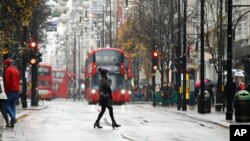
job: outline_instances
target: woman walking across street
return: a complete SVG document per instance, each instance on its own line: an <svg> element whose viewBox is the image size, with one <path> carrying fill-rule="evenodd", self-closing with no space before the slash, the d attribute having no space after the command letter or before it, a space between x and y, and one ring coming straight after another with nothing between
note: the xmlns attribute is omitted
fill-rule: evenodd
<svg viewBox="0 0 250 141"><path fill-rule="evenodd" d="M109 114L112 121L112 125L113 129L122 126L118 124L117 124L114 118L113 112L112 101L112 97L111 84L111 80L107 78L108 70L99 68L99 72L101 73L101 78L99 83L99 87L100 97L99 103L101 107L101 110L95 123L94 124L94 129L95 127L100 128L102 128L102 126L100 126L99 122L105 112L106 108L110 109L109 110Z"/></svg>
<svg viewBox="0 0 250 141"><path fill-rule="evenodd" d="M6 97L5 91L3 85L3 79L4 78L0 77L0 109L6 123L6 127L10 126L9 125L9 122L6 110L6 106L7 96Z"/></svg>

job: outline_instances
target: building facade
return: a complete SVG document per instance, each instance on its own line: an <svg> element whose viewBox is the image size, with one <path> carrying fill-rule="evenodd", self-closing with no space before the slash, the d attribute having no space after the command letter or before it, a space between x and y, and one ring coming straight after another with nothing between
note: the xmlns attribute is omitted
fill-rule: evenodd
<svg viewBox="0 0 250 141"><path fill-rule="evenodd" d="M245 6L247 7L242 6L244 7L234 7L233 12L233 29L234 33L233 52L233 67L236 68L244 70L249 76L250 74L250 7ZM235 5L250 5L250 1L248 0L234 0L233 3Z"/></svg>

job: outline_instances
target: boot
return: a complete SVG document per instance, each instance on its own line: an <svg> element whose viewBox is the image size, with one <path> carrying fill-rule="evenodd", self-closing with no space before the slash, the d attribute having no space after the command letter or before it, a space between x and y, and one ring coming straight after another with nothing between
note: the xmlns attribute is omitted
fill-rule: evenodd
<svg viewBox="0 0 250 141"><path fill-rule="evenodd" d="M10 123L6 123L5 127L9 127L10 125Z"/></svg>
<svg viewBox="0 0 250 141"><path fill-rule="evenodd" d="M116 128L120 127L122 125L117 124L114 119L112 122L112 125L113 129Z"/></svg>
<svg viewBox="0 0 250 141"><path fill-rule="evenodd" d="M14 124L9 124L5 126L8 128L14 128Z"/></svg>
<svg viewBox="0 0 250 141"><path fill-rule="evenodd" d="M94 128L98 127L96 128L99 128L97 129L104 128L98 124L100 123L96 121L94 124Z"/></svg>
<svg viewBox="0 0 250 141"><path fill-rule="evenodd" d="M117 128L121 126L122 125L117 124L114 118L113 112L113 108L111 107L109 107L109 112L112 122L112 126L114 130L115 126Z"/></svg>

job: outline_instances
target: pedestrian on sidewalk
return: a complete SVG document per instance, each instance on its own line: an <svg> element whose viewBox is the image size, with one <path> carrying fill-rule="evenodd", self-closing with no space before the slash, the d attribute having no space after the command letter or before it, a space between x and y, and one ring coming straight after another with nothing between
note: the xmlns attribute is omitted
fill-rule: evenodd
<svg viewBox="0 0 250 141"><path fill-rule="evenodd" d="M7 112L11 119L10 124L9 123L8 127L14 128L14 124L16 123L16 101L19 96L20 88L20 74L19 70L14 67L12 63L13 62L11 59L7 59L5 60L4 61L5 70L4 73L4 86L7 97L7 106L6 108Z"/></svg>
<svg viewBox="0 0 250 141"><path fill-rule="evenodd" d="M110 109L109 110L109 114L112 121L112 126L114 130L115 127L119 127L122 125L117 124L114 118L113 111L112 103L112 99L111 80L107 77L108 71L108 70L100 68L99 67L99 71L101 74L101 78L99 83L99 87L100 97L99 103L101 107L101 110L95 123L94 124L94 129L95 127L100 128L102 128L102 126L100 126L99 122L105 112L106 108Z"/></svg>
<svg viewBox="0 0 250 141"><path fill-rule="evenodd" d="M8 115L7 114L6 109L6 105L7 97L5 93L5 91L3 85L3 79L4 78L0 77L0 109L3 117L6 123L6 127L8 127L9 123Z"/></svg>

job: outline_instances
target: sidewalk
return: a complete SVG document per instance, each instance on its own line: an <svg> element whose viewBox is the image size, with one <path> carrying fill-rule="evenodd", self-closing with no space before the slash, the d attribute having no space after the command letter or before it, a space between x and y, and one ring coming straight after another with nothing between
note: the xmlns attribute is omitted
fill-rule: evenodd
<svg viewBox="0 0 250 141"><path fill-rule="evenodd" d="M30 106L30 104L27 105L27 108L23 108L21 104L19 105L17 105L16 108L16 113L17 111L16 116L17 122L21 120L23 118L29 115L32 111L37 110L41 110L46 108L49 107L43 104L41 106L41 104L37 106Z"/></svg>
<svg viewBox="0 0 250 141"><path fill-rule="evenodd" d="M32 111L37 110L41 110L46 108L49 107L43 104L45 103L39 103L39 106L30 106L30 102L28 102L27 108L22 108L22 105L20 104L16 106L16 118L17 122L21 121L22 119L29 115ZM4 117L0 116L0 123L5 123L3 118ZM5 124L0 124L0 125L5 126Z"/></svg>
<svg viewBox="0 0 250 141"><path fill-rule="evenodd" d="M235 121L234 112L233 115L233 120L226 120L226 107L224 113L222 110L218 112L219 111L215 111L215 106L212 106L211 109L211 113L206 113L202 114L198 113L197 106L191 106L187 105L187 109L186 111L178 110L176 105L174 106L170 106L164 107L160 105L156 105L155 109L156 108L160 108L165 110L168 112L170 112L182 115L183 116L190 117L188 118L194 119L200 121L207 122L218 125L225 128L229 128L231 124L232 125L250 125L250 122L237 122ZM130 104L147 104L152 106L152 102L135 102L133 103Z"/></svg>
<svg viewBox="0 0 250 141"><path fill-rule="evenodd" d="M202 114L198 113L197 106L192 106L194 107L187 106L187 110L185 111L179 110L178 111L176 106L173 107L169 106L168 108L167 106L167 111L172 112L176 112L174 113L180 114L187 117L200 121L207 122L219 125L225 128L229 128L231 124L250 124L250 122L240 123L235 122L234 118L234 114L233 116L233 120L226 120L226 111L215 111L215 107L211 107L211 113L206 113Z"/></svg>

